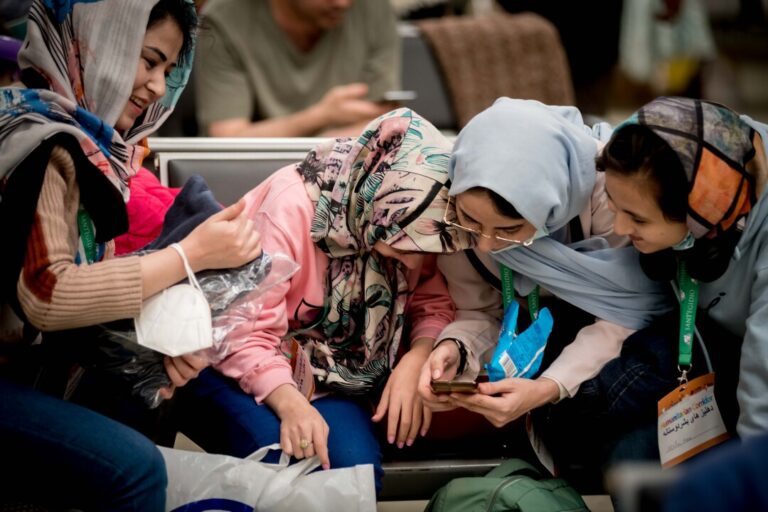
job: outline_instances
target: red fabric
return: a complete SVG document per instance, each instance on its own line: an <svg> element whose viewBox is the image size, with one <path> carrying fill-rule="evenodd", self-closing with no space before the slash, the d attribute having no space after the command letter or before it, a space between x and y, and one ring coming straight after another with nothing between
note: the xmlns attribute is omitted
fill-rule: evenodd
<svg viewBox="0 0 768 512"><path fill-rule="evenodd" d="M426 436L427 439L434 440L453 440L467 438L474 436L493 435L500 431L481 415L463 408L458 408L450 411L438 412L433 414L431 426Z"/></svg>
<svg viewBox="0 0 768 512"><path fill-rule="evenodd" d="M115 239L115 254L119 255L136 251L155 239L161 233L165 215L181 189L167 187L161 184L157 177L145 168L141 168L137 174L130 179L130 199L126 206L129 220L129 231Z"/></svg>

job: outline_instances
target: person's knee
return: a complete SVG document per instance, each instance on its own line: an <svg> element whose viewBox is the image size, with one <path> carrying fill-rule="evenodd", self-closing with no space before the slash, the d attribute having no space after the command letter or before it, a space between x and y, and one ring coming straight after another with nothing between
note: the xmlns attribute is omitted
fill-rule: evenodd
<svg viewBox="0 0 768 512"><path fill-rule="evenodd" d="M154 494L159 492L164 493L168 482L168 478L165 463L162 455L156 446L144 436L133 432L123 441L124 445L122 459L115 462L120 464L120 473L116 485L122 488L120 492L129 495L145 495Z"/></svg>
<svg viewBox="0 0 768 512"><path fill-rule="evenodd" d="M377 492L381 489L381 481L383 476L381 447L377 435L375 427L366 408L361 404L351 400L334 397L330 397L316 404L318 408L330 427L329 438L329 454L332 467L337 468L368 464L373 464L374 474Z"/></svg>

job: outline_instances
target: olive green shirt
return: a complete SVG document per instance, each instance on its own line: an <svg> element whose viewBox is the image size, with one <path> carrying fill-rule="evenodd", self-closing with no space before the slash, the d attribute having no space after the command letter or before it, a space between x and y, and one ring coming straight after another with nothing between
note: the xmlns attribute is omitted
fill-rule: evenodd
<svg viewBox="0 0 768 512"><path fill-rule="evenodd" d="M400 88L400 43L396 28L396 21L388 0L356 0L347 12L343 24L324 33L310 52L301 52L288 38L274 21L268 0L209 0L204 10L204 27L199 36L195 66L196 108L201 129L205 132L212 122L245 117L254 121L288 115L304 109L318 102L331 87L356 82L363 82L369 85L369 100L381 100L384 92Z"/></svg>

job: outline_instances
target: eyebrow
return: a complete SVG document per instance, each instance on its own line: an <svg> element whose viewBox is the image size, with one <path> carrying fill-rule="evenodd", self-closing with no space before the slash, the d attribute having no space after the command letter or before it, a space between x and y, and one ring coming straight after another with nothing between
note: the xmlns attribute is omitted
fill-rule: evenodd
<svg viewBox="0 0 768 512"><path fill-rule="evenodd" d="M159 49L155 47L147 46L143 47L148 50L152 51L157 54L157 55L162 62L166 62L168 61L168 57Z"/></svg>
<svg viewBox="0 0 768 512"><path fill-rule="evenodd" d="M514 225L502 227L495 227L494 229L498 231L508 231L521 228L523 225L523 223L519 223ZM461 212L463 216L464 216L471 222L481 224L476 220L457 204L456 206L457 210Z"/></svg>

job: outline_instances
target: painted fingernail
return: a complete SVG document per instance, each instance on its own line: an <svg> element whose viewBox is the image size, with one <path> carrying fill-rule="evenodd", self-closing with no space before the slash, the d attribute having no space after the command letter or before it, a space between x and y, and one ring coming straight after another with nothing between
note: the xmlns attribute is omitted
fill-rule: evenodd
<svg viewBox="0 0 768 512"><path fill-rule="evenodd" d="M326 463L327 464L322 464L323 471L324 470L328 470L330 469L330 465Z"/></svg>
<svg viewBox="0 0 768 512"><path fill-rule="evenodd" d="M414 442L414 440L413 439L409 439L406 441L406 445L410 447Z"/></svg>
<svg viewBox="0 0 768 512"><path fill-rule="evenodd" d="M397 443L398 448L401 449L402 449L404 445L405 444L401 441Z"/></svg>
<svg viewBox="0 0 768 512"><path fill-rule="evenodd" d="M389 444L393 444L395 440L394 436L389 436L387 439Z"/></svg>

